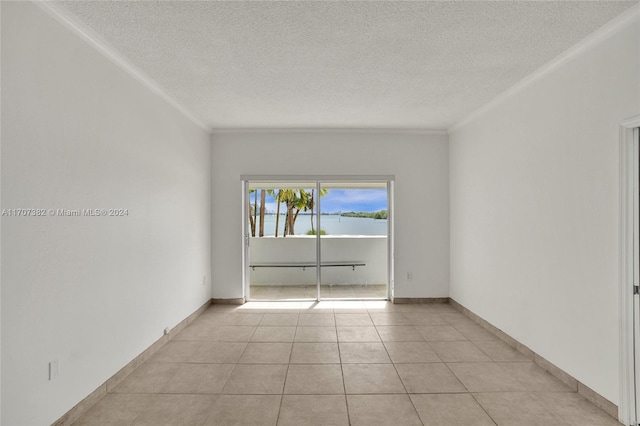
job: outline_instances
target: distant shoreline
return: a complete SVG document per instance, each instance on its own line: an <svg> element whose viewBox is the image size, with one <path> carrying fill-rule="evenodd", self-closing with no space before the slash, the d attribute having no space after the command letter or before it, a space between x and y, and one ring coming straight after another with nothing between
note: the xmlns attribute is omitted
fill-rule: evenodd
<svg viewBox="0 0 640 426"><path fill-rule="evenodd" d="M346 215L354 213L354 212L333 212L331 213L320 213L320 215L325 216L334 216L351 217ZM300 211L298 216L311 216L311 212L306 212ZM355 212L356 216L358 214L365 214L365 215L378 213L376 212ZM266 212L264 216L275 216L278 214L274 212ZM286 216L286 212L281 212L279 216ZM313 213L314 217L318 213ZM381 220L386 220L385 218Z"/></svg>
<svg viewBox="0 0 640 426"><path fill-rule="evenodd" d="M313 228L317 229L318 219L320 223L320 227L324 233L323 235L387 235L388 231L388 223L387 219L377 219L370 217L357 217L343 216L340 214L328 214L320 215L314 214L313 219ZM295 235L303 235L312 230L311 218L311 214L307 214L302 218L298 217L295 223ZM266 214L264 218L265 222L264 231L264 236L269 236L274 235L276 221L278 217L276 214ZM281 214L278 226L278 236L283 235L285 218L285 214Z"/></svg>

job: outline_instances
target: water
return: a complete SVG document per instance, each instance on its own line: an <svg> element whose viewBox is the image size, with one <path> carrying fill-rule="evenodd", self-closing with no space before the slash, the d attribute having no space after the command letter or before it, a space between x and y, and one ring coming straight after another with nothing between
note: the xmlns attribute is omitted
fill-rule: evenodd
<svg viewBox="0 0 640 426"><path fill-rule="evenodd" d="M345 217L338 215L321 215L320 219L321 223L321 229L326 231L327 235L387 235L387 220L381 219L376 220L368 218ZM311 215L299 215L295 223L295 235L303 235L311 230ZM274 236L275 230L276 214L265 215L265 236ZM282 236L284 228L285 215L281 213L279 223L279 229L278 236ZM256 235L259 233L259 224L260 218L257 216ZM316 222L317 216L313 215L314 229L317 229Z"/></svg>

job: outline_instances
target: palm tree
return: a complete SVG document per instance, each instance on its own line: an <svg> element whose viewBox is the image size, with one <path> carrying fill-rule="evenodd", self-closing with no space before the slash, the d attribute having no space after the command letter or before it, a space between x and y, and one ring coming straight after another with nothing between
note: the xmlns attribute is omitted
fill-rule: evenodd
<svg viewBox="0 0 640 426"><path fill-rule="evenodd" d="M305 208L305 212L307 209L311 211L310 219L311 221L311 230L313 234L315 234L313 216L314 216L315 200L314 194L315 190L316 189L312 189L310 197L308 199L307 204L307 208ZM321 197L325 196L328 192L328 190L324 188L322 188L321 187L319 196Z"/></svg>
<svg viewBox="0 0 640 426"><path fill-rule="evenodd" d="M294 192L294 196L292 201L292 205L291 212L289 219L291 223L289 227L290 235L294 235L294 226L298 216L301 210L307 211L309 195L304 189L300 189L296 192ZM295 213L292 211L295 207Z"/></svg>
<svg viewBox="0 0 640 426"><path fill-rule="evenodd" d="M280 207L280 201L279 199L281 190L267 189L266 192L269 195L274 197L275 201L277 204L276 222L275 231L275 237L278 237L278 227L279 223Z"/></svg>
<svg viewBox="0 0 640 426"><path fill-rule="evenodd" d="M282 190L280 189L277 194L275 198L277 203L276 222L275 236L277 239L279 225L280 213L282 198Z"/></svg>
<svg viewBox="0 0 640 426"><path fill-rule="evenodd" d="M286 209L285 222L283 236L285 237L288 235L294 235L291 233L292 221L292 212L294 204L295 197L295 191L291 189L280 189L279 192L279 201L285 204Z"/></svg>
<svg viewBox="0 0 640 426"><path fill-rule="evenodd" d="M266 192L263 188L260 191L260 219L259 236L262 237L264 236L264 220L265 210Z"/></svg>
<svg viewBox="0 0 640 426"><path fill-rule="evenodd" d="M312 231L314 229L313 224L313 210L315 207L315 201L314 199L315 189L312 189L310 193L303 189L294 190L292 189L268 189L265 193L274 196L277 206L275 229L275 237L278 238L279 228L279 224L281 205L284 202L286 209L285 222L283 236L291 235L295 235L295 222L301 210L306 211L311 210ZM262 223L264 215L263 207L265 203L264 198L264 193L261 193L261 207L260 216L261 220L260 231L260 236L263 236L263 227ZM328 189L320 189L320 196L324 196L328 193Z"/></svg>
<svg viewBox="0 0 640 426"><path fill-rule="evenodd" d="M292 235L289 230L291 224L291 217L290 212L292 211L295 201L296 197L297 199L295 190L289 189L279 189L275 197L277 205L276 228L275 236L278 237L279 217L280 215L281 203L284 203L286 208L285 222L284 227L283 236Z"/></svg>
<svg viewBox="0 0 640 426"><path fill-rule="evenodd" d="M255 228L257 224L257 211L258 213L257 204L257 190L254 190L254 200L253 213L254 217L253 218L254 226L252 236L255 237Z"/></svg>
<svg viewBox="0 0 640 426"><path fill-rule="evenodd" d="M280 202L284 202L286 210L284 236L291 235L295 235L294 225L300 210L303 210L307 203L308 193L302 189L298 190L288 189L281 189L279 192L280 198L279 196Z"/></svg>
<svg viewBox="0 0 640 426"><path fill-rule="evenodd" d="M255 237L256 224L255 211L255 207L250 204L252 203L249 203L249 216L251 232L251 236ZM249 189L249 194L255 193L255 190Z"/></svg>

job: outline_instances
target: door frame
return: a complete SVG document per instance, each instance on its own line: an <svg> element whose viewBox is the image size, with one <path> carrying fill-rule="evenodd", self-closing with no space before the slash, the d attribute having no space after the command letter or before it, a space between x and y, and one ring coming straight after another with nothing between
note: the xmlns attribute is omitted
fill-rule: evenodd
<svg viewBox="0 0 640 426"><path fill-rule="evenodd" d="M634 139L634 129L640 127L640 116L636 116L623 121L620 125L620 189L619 254L619 298L620 326L620 398L618 414L620 421L626 425L635 425L639 423L636 390L636 368L640 368L636 363L636 355L635 351L637 330L637 326L634 327L634 297L633 293L634 279L637 280L638 258L637 252L638 222L638 171L640 166L638 156L638 141Z"/></svg>
<svg viewBox="0 0 640 426"><path fill-rule="evenodd" d="M395 175L241 175L242 199L242 248L242 292L244 301L251 300L250 287L249 248L250 241L248 224L249 182L254 181L275 182L279 181L286 182L296 181L307 182L316 182L316 187L323 182L386 182L387 194L387 245L387 293L386 300L393 301L394 277L393 273L394 269L393 218L393 195ZM316 300L320 301L321 268L317 267L317 295ZM316 240L316 249L317 263L320 263L320 232L318 232ZM318 210L317 221L318 229L320 229L320 196L315 204Z"/></svg>

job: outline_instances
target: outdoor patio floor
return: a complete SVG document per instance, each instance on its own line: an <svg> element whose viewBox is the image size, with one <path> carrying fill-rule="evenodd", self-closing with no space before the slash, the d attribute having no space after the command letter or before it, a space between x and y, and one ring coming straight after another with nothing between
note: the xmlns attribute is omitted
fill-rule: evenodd
<svg viewBox="0 0 640 426"><path fill-rule="evenodd" d="M276 300L299 299L317 299L317 289L316 285L302 285L298 286L292 285L277 285L269 286L265 285L259 286L252 285L250 288L250 296L251 300ZM387 295L386 285L321 285L321 299L357 299L368 298L385 299Z"/></svg>

